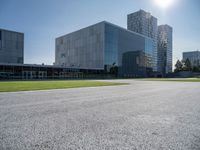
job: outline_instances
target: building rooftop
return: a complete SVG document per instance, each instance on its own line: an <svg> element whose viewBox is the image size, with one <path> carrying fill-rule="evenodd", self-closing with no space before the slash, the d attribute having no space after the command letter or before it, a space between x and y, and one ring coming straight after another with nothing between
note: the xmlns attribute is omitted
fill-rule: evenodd
<svg viewBox="0 0 200 150"><path fill-rule="evenodd" d="M1 31L14 32L20 34L25 34L22 32L14 31L12 30L4 29L0 28Z"/></svg>
<svg viewBox="0 0 200 150"><path fill-rule="evenodd" d="M198 50L194 51L190 51L184 52L182 53L200 53L200 51Z"/></svg>
<svg viewBox="0 0 200 150"><path fill-rule="evenodd" d="M76 32L78 32L87 28L94 26L98 24L103 24L101 23L106 24L108 24L115 27L128 32L141 36L146 38L151 39L151 38L141 34L127 29L118 25L116 25L107 21L103 21L99 22L95 24L85 27L75 31L69 33L56 38L56 39L59 38L63 37L67 35L72 34Z"/></svg>

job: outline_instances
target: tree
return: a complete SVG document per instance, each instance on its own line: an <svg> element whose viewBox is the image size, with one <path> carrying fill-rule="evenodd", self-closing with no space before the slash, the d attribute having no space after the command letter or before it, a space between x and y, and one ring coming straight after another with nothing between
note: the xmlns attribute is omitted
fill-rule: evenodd
<svg viewBox="0 0 200 150"><path fill-rule="evenodd" d="M118 66L117 68L115 61L112 65L112 67L110 69L110 73L115 75L117 78L118 70Z"/></svg>
<svg viewBox="0 0 200 150"><path fill-rule="evenodd" d="M193 66L192 71L195 72L200 72L200 67L198 66Z"/></svg>
<svg viewBox="0 0 200 150"><path fill-rule="evenodd" d="M192 66L190 60L187 58L184 63L184 71L191 71L192 70Z"/></svg>
<svg viewBox="0 0 200 150"><path fill-rule="evenodd" d="M179 60L178 59L175 65L175 67L176 67L174 71L177 72L179 72L183 70L183 65L181 61Z"/></svg>

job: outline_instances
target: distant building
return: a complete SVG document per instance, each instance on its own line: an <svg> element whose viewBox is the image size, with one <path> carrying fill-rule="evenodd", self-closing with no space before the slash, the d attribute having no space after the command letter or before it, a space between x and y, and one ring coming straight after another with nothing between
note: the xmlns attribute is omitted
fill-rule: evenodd
<svg viewBox="0 0 200 150"><path fill-rule="evenodd" d="M192 66L199 66L200 64L200 51L196 50L198 51L184 52L183 53L183 61L186 61L184 60L189 59L189 61L190 61Z"/></svg>
<svg viewBox="0 0 200 150"><path fill-rule="evenodd" d="M144 11L145 10L139 10L139 11L132 13L127 16L127 29L132 31L135 32L139 33L145 36L149 37L153 39L153 50L154 54L153 59L153 70L156 71L157 71L157 18L156 18L149 13Z"/></svg>
<svg viewBox="0 0 200 150"><path fill-rule="evenodd" d="M22 33L0 29L0 63L14 63L23 64L24 60L24 34Z"/></svg>
<svg viewBox="0 0 200 150"><path fill-rule="evenodd" d="M137 65L142 68L153 68L153 53L154 55L153 47L153 43L152 39L148 37L125 29L104 21L97 24L82 29L60 37L56 39L55 65L67 67L72 68L76 68L95 69L104 70L109 73L114 67L118 67L118 76L145 76L146 72L145 73L146 69L143 69L143 72L132 71L129 75L124 69L123 63L127 57L124 53L130 52L129 60L132 56L132 62L129 63L134 63L136 58L134 54L139 57L137 53L131 53L135 51L142 51L145 59L141 64ZM131 65L132 69L138 69ZM124 65L127 67L129 65Z"/></svg>
<svg viewBox="0 0 200 150"><path fill-rule="evenodd" d="M172 41L172 27L171 27L168 25L162 25L158 26L158 72L162 73L164 75L172 72Z"/></svg>

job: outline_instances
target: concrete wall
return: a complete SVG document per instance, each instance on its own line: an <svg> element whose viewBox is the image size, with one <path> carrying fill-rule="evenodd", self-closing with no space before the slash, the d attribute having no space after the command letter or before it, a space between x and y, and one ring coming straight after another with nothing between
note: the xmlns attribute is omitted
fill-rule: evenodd
<svg viewBox="0 0 200 150"><path fill-rule="evenodd" d="M102 22L88 27L69 34L63 36L56 39L55 64L61 66L74 68L95 69L104 69L104 61L103 63L104 57L103 59L104 53L104 25Z"/></svg>

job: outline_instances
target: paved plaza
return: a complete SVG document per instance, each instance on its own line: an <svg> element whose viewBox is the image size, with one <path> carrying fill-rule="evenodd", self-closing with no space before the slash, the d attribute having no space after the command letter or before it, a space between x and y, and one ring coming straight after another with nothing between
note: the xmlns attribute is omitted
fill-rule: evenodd
<svg viewBox="0 0 200 150"><path fill-rule="evenodd" d="M0 150L66 150L75 150L79 149L88 150L118 150L116 149L128 150L200 150L200 82L177 82L155 81L123 80L110 80L107 82L126 82L130 85L113 86L66 89L57 90L35 91L0 93Z"/></svg>

